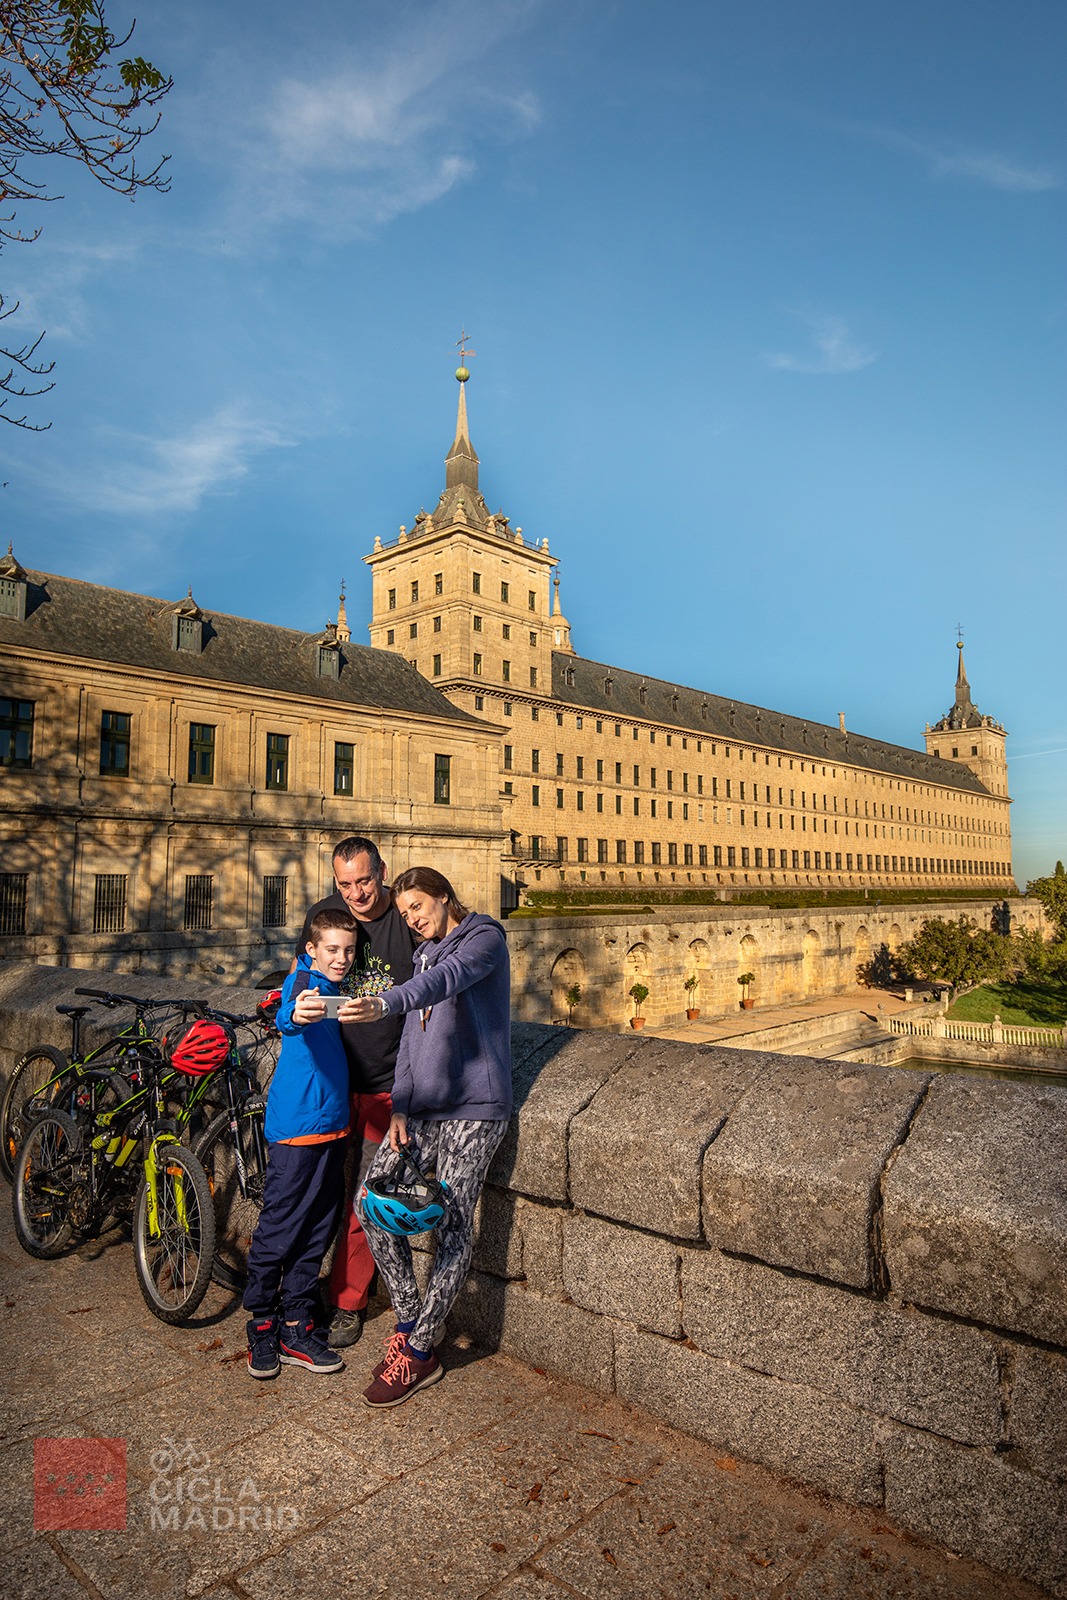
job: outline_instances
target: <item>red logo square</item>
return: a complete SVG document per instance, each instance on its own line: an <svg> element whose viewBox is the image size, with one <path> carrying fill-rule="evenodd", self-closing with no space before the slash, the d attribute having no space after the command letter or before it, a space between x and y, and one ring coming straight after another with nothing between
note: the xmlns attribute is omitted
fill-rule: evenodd
<svg viewBox="0 0 1067 1600"><path fill-rule="evenodd" d="M124 1529L127 1525L126 1486L126 1439L37 1438L34 1447L34 1527L38 1530L101 1530Z"/></svg>

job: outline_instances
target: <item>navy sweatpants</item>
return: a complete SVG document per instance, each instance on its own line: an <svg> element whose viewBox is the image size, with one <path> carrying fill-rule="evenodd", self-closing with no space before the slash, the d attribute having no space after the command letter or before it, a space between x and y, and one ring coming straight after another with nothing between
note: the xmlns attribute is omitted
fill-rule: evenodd
<svg viewBox="0 0 1067 1600"><path fill-rule="evenodd" d="M345 1193L344 1170L346 1139L337 1139L322 1143L299 1145L270 1143L263 1205L248 1255L248 1281L242 1304L253 1318L273 1315L280 1291L281 1314L288 1321L306 1321L312 1316L321 1264L337 1224Z"/></svg>

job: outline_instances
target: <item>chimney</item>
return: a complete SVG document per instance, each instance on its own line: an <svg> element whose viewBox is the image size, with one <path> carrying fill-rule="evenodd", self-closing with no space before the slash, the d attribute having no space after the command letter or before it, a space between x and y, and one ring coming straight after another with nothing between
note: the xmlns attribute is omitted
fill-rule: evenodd
<svg viewBox="0 0 1067 1600"><path fill-rule="evenodd" d="M845 720L844 713L839 713L839 728L842 733L846 732Z"/></svg>

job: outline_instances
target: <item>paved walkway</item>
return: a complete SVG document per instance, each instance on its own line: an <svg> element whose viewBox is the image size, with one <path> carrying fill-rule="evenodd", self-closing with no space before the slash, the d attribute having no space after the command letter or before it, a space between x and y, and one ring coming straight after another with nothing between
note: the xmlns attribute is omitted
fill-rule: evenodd
<svg viewBox="0 0 1067 1600"><path fill-rule="evenodd" d="M757 1005L751 1011L738 1010L727 1017L703 1018L669 1027L643 1030L647 1035L691 1042L721 1042L743 1034L810 1020L822 1016L829 1017L845 1012L862 1011L876 1023L880 1005L887 1017L914 1004L892 991L857 987L845 993L792 1004L762 1008ZM921 998L922 989L917 987L914 992L916 1001Z"/></svg>
<svg viewBox="0 0 1067 1600"><path fill-rule="evenodd" d="M1041 1592L896 1532L875 1513L856 1511L708 1448L627 1407L509 1360L446 1344L447 1378L398 1409L370 1413L358 1397L392 1321L381 1306L343 1374L319 1379L286 1367L274 1383L254 1383L245 1372L244 1316L229 1296L213 1288L193 1325L171 1330L147 1313L136 1286L130 1245L115 1233L55 1262L33 1262L16 1245L4 1189L0 1191L0 1311L6 1335L0 1454L4 1472L3 1593L10 1600L161 1600L209 1593L269 1600L418 1600L499 1596L512 1600L837 1600L1010 1600L1034 1600ZM128 1509L109 1530L34 1529L34 1439L80 1441L52 1448L79 1471L79 1450L102 1450L116 1473L125 1449ZM53 1523L76 1519L91 1499L72 1495L73 1519L45 1485Z"/></svg>

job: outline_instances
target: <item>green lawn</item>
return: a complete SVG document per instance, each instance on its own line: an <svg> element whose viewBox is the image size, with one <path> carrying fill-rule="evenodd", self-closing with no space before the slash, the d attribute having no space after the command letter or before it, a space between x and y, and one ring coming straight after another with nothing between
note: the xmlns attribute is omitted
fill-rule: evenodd
<svg viewBox="0 0 1067 1600"><path fill-rule="evenodd" d="M1004 897L976 891L900 890L871 889L866 896L862 889L840 890L768 890L746 893L734 893L732 902L722 902L712 887L669 890L644 884L628 889L585 889L575 888L527 891L531 904L508 913L512 918L610 914L618 905L630 911L636 906L666 910L704 905L749 904L776 909L884 904L950 904L955 901L973 901Z"/></svg>
<svg viewBox="0 0 1067 1600"><path fill-rule="evenodd" d="M1020 980L1016 983L984 985L957 1000L947 1012L949 1018L970 1021L991 1022L998 1012L1002 1023L1014 1025L1061 1026L1067 1021L1067 989L1061 985Z"/></svg>

